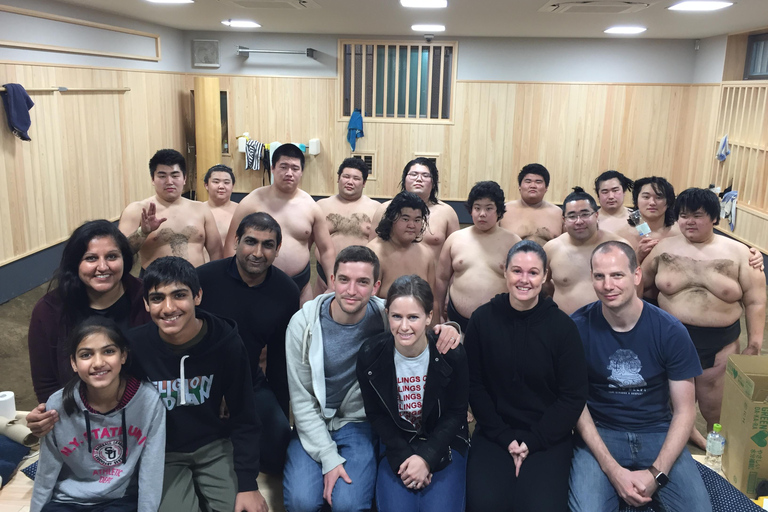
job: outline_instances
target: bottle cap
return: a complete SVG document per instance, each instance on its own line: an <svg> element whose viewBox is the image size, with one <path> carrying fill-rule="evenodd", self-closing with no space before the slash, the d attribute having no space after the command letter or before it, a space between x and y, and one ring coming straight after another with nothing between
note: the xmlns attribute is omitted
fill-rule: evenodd
<svg viewBox="0 0 768 512"><path fill-rule="evenodd" d="M713 431L716 432L720 432L722 428L722 427L720 424L716 423L713 426Z"/></svg>

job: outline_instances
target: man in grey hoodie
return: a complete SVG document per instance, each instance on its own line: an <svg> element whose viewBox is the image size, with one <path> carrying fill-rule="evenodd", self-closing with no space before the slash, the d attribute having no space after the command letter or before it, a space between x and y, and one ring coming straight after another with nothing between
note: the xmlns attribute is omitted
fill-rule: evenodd
<svg viewBox="0 0 768 512"><path fill-rule="evenodd" d="M289 390L295 422L295 429L288 448L284 477L284 499L287 512L319 511L325 500L336 511L369 510L372 505L376 475L376 437L366 419L362 397L355 373L358 350L366 338L389 329L384 300L374 296L379 287L380 264L374 252L365 247L349 246L338 253L330 281L336 292L322 295L307 303L291 318L286 335L286 356ZM459 331L452 325L437 325L434 330L439 334L438 347L443 353L459 343Z"/></svg>

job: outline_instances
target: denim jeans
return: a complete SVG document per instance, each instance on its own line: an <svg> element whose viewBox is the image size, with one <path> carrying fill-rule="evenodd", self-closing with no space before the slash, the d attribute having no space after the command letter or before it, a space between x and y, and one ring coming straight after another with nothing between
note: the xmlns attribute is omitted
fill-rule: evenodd
<svg viewBox="0 0 768 512"><path fill-rule="evenodd" d="M401 478L393 471L385 456L379 463L376 485L376 499L378 512L464 512L466 485L466 458L457 451L452 450L452 462L445 468L434 473L430 485L419 491L409 490L402 482Z"/></svg>
<svg viewBox="0 0 768 512"><path fill-rule="evenodd" d="M358 422L345 424L341 429L330 433L341 456L345 458L344 468L353 484L348 484L341 479L337 480L332 493L333 511L340 512L370 510L372 506L376 476L376 451L377 439L369 422ZM294 430L288 447L284 475L284 504L287 512L315 512L321 510L325 503L323 497L324 482L321 464L310 457L302 446L297 434Z"/></svg>
<svg viewBox="0 0 768 512"><path fill-rule="evenodd" d="M575 445L570 476L569 508L573 512L614 512L619 510L619 498L608 477L604 474L594 456L579 436L575 436ZM698 470L688 450L684 448L668 475L669 483L654 494L653 499L662 505L667 512L681 512L685 511L712 512L709 496ZM631 470L647 469L653 464L665 440L667 433L636 433L611 430L598 426L597 429L603 441L613 457L622 466Z"/></svg>

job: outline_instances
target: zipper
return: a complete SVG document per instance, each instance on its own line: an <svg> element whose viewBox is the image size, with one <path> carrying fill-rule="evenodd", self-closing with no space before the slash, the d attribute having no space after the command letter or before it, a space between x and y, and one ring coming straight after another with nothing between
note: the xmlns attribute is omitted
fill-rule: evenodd
<svg viewBox="0 0 768 512"><path fill-rule="evenodd" d="M397 417L396 419L391 410L387 407L386 403L376 387L369 379L371 386L374 390L384 406L384 407L390 415L395 424L402 430L406 432L411 432L417 435L419 433L415 430L406 429L401 426L398 420L401 418Z"/></svg>

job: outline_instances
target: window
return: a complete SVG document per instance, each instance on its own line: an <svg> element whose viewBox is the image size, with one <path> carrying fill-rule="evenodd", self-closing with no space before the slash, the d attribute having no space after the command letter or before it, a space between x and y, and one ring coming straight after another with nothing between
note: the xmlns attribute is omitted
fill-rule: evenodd
<svg viewBox="0 0 768 512"><path fill-rule="evenodd" d="M744 73L744 80L755 79L763 80L768 79L768 33L750 35L748 39L747 54Z"/></svg>
<svg viewBox="0 0 768 512"><path fill-rule="evenodd" d="M447 121L451 119L451 104L455 80L456 43L431 44L416 42L378 41L340 41L340 73L342 85L342 115L347 118L355 109L359 109L366 120L404 120Z"/></svg>

